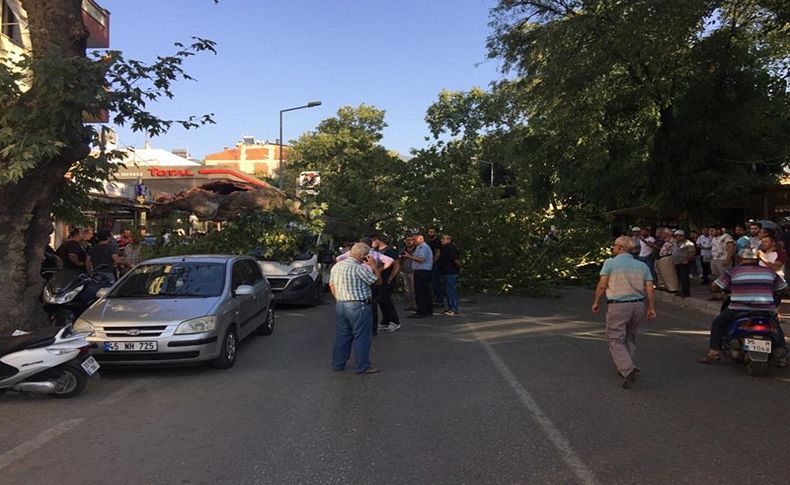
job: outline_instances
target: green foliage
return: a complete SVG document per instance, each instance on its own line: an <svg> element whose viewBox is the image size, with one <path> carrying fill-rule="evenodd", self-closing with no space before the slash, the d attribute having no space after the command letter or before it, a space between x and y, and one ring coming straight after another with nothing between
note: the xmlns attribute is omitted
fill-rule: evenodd
<svg viewBox="0 0 790 485"><path fill-rule="evenodd" d="M100 147L100 129L84 123L83 116L97 117L104 113L111 113L113 122L153 136L160 135L176 124L188 129L213 122L211 115L193 116L181 120L164 119L149 111L148 105L173 97L172 86L177 80L193 80L181 67L186 59L202 51L215 52L214 42L195 38L191 46L176 44L178 50L171 56L158 57L152 64L125 59L119 51L96 52L90 57L23 56L0 65L0 185L14 183L32 171L44 167L51 159L62 158L72 161L69 181L63 183L59 206L54 209L56 213L74 218L88 205L87 192L102 190L102 180L109 180L118 166L111 160L120 158L120 152L93 150L89 147ZM21 87L31 84L36 96L31 96Z"/></svg>
<svg viewBox="0 0 790 485"><path fill-rule="evenodd" d="M237 219L224 224L221 231L213 231L204 236L196 238L186 238L174 237L168 245L158 244L151 248L146 248L146 258L194 254L223 254L248 255L254 252L257 256L267 260L286 261L293 259L298 253L304 236L319 233L321 228L320 221L306 222L288 212L255 212L242 215Z"/></svg>
<svg viewBox="0 0 790 485"><path fill-rule="evenodd" d="M299 172L306 170L317 170L321 172L321 186L318 195L310 198L318 204L324 204L327 208L327 215L337 218L358 221L361 225L370 226L395 217L400 196L397 184L397 178L405 163L379 143L386 125L383 111L364 104L356 108L348 106L340 108L336 116L322 121L314 132L305 133L294 143L285 179L291 184L295 182Z"/></svg>
<svg viewBox="0 0 790 485"><path fill-rule="evenodd" d="M647 204L666 212L702 219L702 209L721 200L750 192L751 188L776 182L790 158L790 125L787 112L790 105L787 83L790 26L785 2L721 0L643 0L631 2L544 0L501 0L493 12L494 32L488 42L491 57L502 59L506 70L518 76L508 84L517 91L522 114L530 121L522 128L523 168L541 174L564 205L592 204L608 209ZM491 93L498 97L502 84Z"/></svg>
<svg viewBox="0 0 790 485"><path fill-rule="evenodd" d="M480 160L497 160L497 165L509 169L517 165L519 158L508 158L506 150L499 151L503 139L492 134L478 135L461 121L457 126L466 133L464 139L436 143L427 149L417 152L402 175L401 183L405 195L398 227L381 227L389 234L402 234L410 230L437 227L441 233L450 234L463 252L464 270L461 275L463 287L477 291L503 293L549 294L559 284L586 284L595 274L596 262L603 256L607 241L606 224L592 212L568 209L551 211L523 187L530 180L515 170L510 178L495 178L495 185L491 188L487 164L482 174ZM558 240L546 238L555 227ZM438 116L434 121L438 129L441 122ZM501 158L492 158L496 152Z"/></svg>

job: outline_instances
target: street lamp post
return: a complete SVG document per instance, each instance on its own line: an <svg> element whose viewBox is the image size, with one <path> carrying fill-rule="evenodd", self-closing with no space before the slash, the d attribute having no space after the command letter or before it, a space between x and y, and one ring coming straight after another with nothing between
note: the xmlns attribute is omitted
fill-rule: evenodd
<svg viewBox="0 0 790 485"><path fill-rule="evenodd" d="M322 105L321 101L311 101L305 105L281 110L279 112L279 166L278 164L279 181L278 185L280 189L283 189L283 179L284 173L283 166L283 113L285 112L308 108L311 108Z"/></svg>

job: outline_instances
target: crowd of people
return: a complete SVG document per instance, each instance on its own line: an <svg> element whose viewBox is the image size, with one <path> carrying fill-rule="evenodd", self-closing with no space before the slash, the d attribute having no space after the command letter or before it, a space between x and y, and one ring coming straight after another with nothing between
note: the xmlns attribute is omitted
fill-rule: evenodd
<svg viewBox="0 0 790 485"><path fill-rule="evenodd" d="M790 248L790 230L782 230L776 225L752 221L746 225L735 226L732 236L726 227L714 226L687 233L681 229L659 228L652 235L650 228L633 227L631 236L623 235L613 241L614 256L603 263L592 306L593 313L598 313L605 298L607 303L606 320L606 337L612 359L626 389L633 387L641 370L634 363L639 322L656 318L654 290L670 291L684 297L690 296L691 277L696 276L718 296L728 293L721 312L711 323L709 350L698 362L708 364L721 360L722 343L730 324L743 312L758 311L777 315L782 293L787 291L785 272L788 261L786 248ZM776 342L772 352L779 367L788 366L788 351L781 325L776 325Z"/></svg>
<svg viewBox="0 0 790 485"><path fill-rule="evenodd" d="M741 251L748 247L756 251L760 265L774 270L780 277L784 278L788 258L786 248L790 247L790 230L782 231L779 227L774 225L763 227L763 222L753 221L747 224L735 226L733 231L722 225L717 225L689 231L660 227L653 234L650 228L633 227L631 236L634 243L631 253L649 267L656 289L677 294L682 297L691 296L691 279L701 279L700 284L707 286L714 280L724 274L737 263L737 258Z"/></svg>
<svg viewBox="0 0 790 485"><path fill-rule="evenodd" d="M100 272L117 275L126 271L141 261L140 242L134 238L130 229L124 229L115 237L110 230L102 230L95 232L90 228L73 227L69 231L67 237L55 251L48 245L46 252L45 265L49 265L53 269L64 269L90 273Z"/></svg>
<svg viewBox="0 0 790 485"><path fill-rule="evenodd" d="M416 234L406 237L402 251L390 245L384 236L375 235L354 244L350 250L339 256L331 272L330 289L336 301L336 336L333 351L333 368L337 371L344 370L353 349L356 362L355 373L368 374L380 372L370 362L371 337L378 334L379 330L393 332L401 328L401 321L392 296L401 277L406 293L407 311L414 311L408 318L426 318L432 316L435 308L444 308L443 314L447 316L459 316L457 277L462 267L460 251L449 234L439 235L435 229L429 229L427 241L423 234Z"/></svg>

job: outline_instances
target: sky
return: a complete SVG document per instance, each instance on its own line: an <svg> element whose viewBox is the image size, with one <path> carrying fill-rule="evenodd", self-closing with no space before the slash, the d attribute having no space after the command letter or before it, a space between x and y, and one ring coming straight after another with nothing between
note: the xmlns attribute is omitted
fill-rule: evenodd
<svg viewBox="0 0 790 485"><path fill-rule="evenodd" d="M175 118L213 113L216 124L189 131L179 128L152 140L152 146L168 149L187 148L195 159L233 145L244 135L272 141L278 138L280 110L319 100L322 106L284 113L284 140L293 140L306 131L314 130L321 120L334 116L341 106L365 103L386 111L387 126L382 144L405 155L413 148L426 146L429 133L423 117L442 89L465 90L499 79L499 62L486 59L485 41L490 32L488 13L496 0L221 0L217 5L211 0L98 0L111 13L110 48L122 51L126 57L145 61L174 51L173 42L187 43L195 36L217 41L218 54L203 53L187 61L184 69L198 81L180 81L175 89L175 98L158 103L152 110L161 116ZM122 145L143 146L144 135L119 128L119 140Z"/></svg>

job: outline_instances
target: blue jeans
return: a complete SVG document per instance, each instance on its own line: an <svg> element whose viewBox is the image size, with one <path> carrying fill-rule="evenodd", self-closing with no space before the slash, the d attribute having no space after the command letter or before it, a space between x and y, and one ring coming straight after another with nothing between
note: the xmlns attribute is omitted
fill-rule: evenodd
<svg viewBox="0 0 790 485"><path fill-rule="evenodd" d="M356 362L355 372L360 373L371 367L370 357L372 316L372 309L370 304L359 302L336 302L336 336L333 351L333 368L337 370L345 369L348 360L351 354L352 348Z"/></svg>
<svg viewBox="0 0 790 485"><path fill-rule="evenodd" d="M458 274L443 274L442 276L446 293L446 297L448 309L454 312L458 312L458 301L457 282Z"/></svg>

